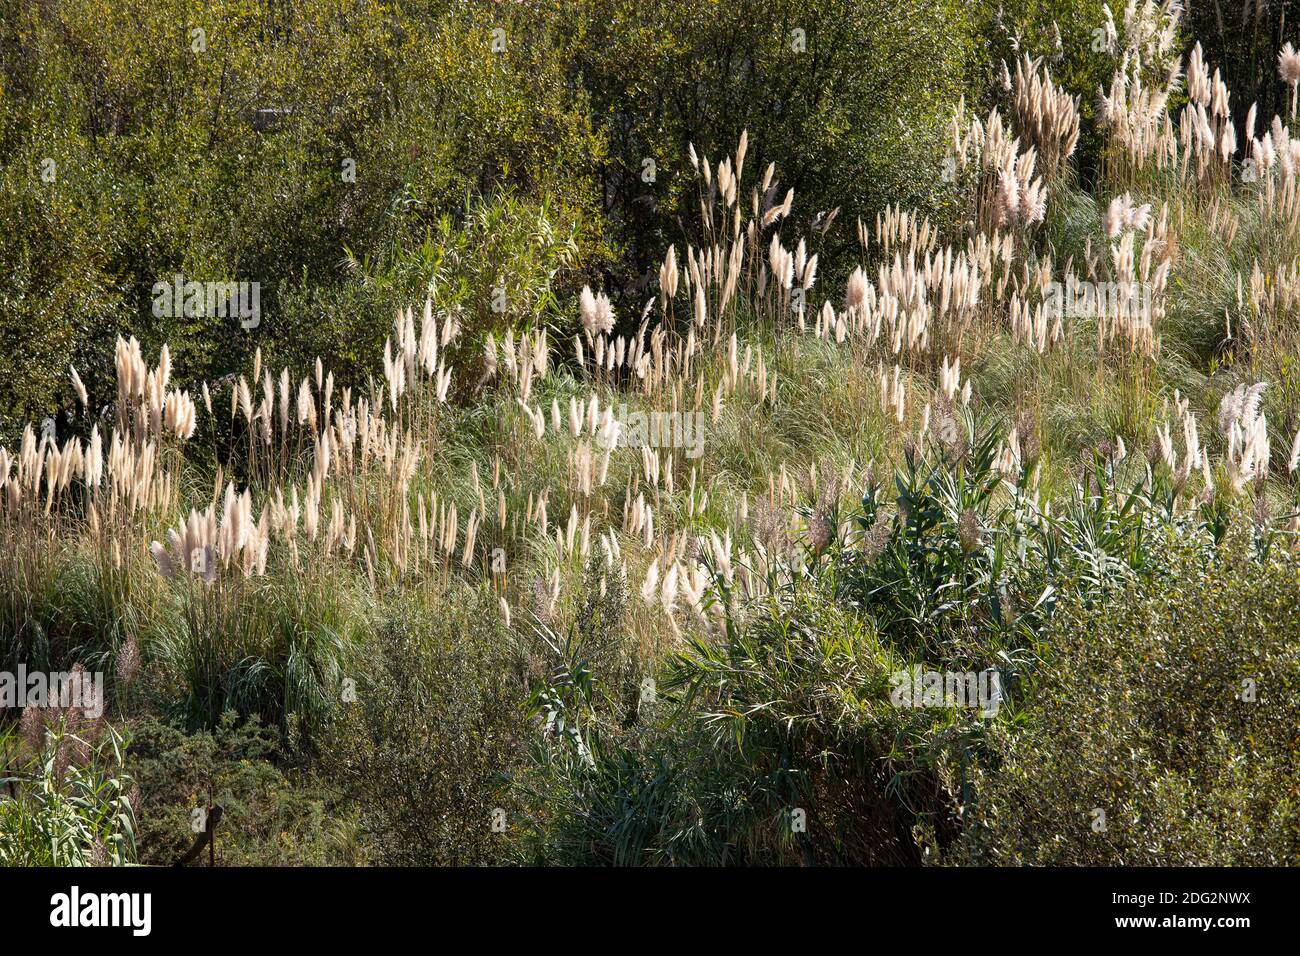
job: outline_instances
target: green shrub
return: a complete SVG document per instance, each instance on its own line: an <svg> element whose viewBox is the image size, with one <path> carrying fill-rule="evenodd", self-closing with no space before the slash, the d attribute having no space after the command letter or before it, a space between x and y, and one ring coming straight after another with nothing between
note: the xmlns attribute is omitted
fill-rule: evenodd
<svg viewBox="0 0 1300 956"><path fill-rule="evenodd" d="M358 812L366 844L377 862L388 865L473 865L504 859L507 836L493 830L495 810L505 809L507 828L518 823L508 781L523 755L522 686L492 595L463 591L434 606L405 602L397 605L369 643L369 666L357 679L356 701L345 705L322 757L324 774Z"/></svg>
<svg viewBox="0 0 1300 956"><path fill-rule="evenodd" d="M139 788L138 841L140 863L170 866L189 851L194 841L194 810L216 804L223 810L216 832L216 863L221 866L316 865L356 864L366 859L355 843L355 822L337 796L302 770L290 764L277 735L254 719L242 722L230 711L211 730L192 733L148 717L135 723L126 762ZM206 849L197 865L207 865Z"/></svg>
<svg viewBox="0 0 1300 956"><path fill-rule="evenodd" d="M808 214L842 207L841 218L821 249L823 272L834 276L856 256L855 216L869 220L889 201L935 210L948 201L939 173L946 123L969 81L967 70L976 42L978 4L866 0L745 0L735 3L641 3L636 0L591 0L569 6L564 14L579 42L574 51L575 69L590 94L593 113L609 141L602 176L615 226L634 252L628 266L639 272L658 265L668 241L680 241L680 220L696 221L695 187L686 147L717 161L732 152L744 128L754 145L745 166L757 178L771 161L780 170L780 194L792 186ZM655 162L654 183L644 181L646 159ZM748 182L739 202L748 207Z"/></svg>
<svg viewBox="0 0 1300 956"><path fill-rule="evenodd" d="M1000 759L978 773L960 849L950 859L974 863L1073 865L1292 865L1300 853L1300 777L1294 718L1300 710L1300 650L1294 618L1300 591L1300 570L1294 558L1279 552L1262 562L1238 539L1213 556L1169 539L1169 557L1160 574L1138 580L1103 604L1077 599L1063 602L1045 639L1045 664L1028 683L1023 721L995 728L991 745Z"/></svg>

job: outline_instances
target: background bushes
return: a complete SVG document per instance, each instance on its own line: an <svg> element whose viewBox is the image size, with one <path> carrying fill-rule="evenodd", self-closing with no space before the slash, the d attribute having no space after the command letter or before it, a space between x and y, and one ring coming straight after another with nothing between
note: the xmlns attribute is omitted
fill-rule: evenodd
<svg viewBox="0 0 1300 956"><path fill-rule="evenodd" d="M325 353L341 384L363 382L396 310L434 290L439 304L457 308L471 333L497 323L556 320L584 281L600 278L636 312L647 295L641 276L696 217L686 146L715 155L749 128L756 169L774 160L805 210L843 210L821 248L823 274L838 272L855 242L853 222L895 200L936 211L946 202L939 171L942 134L952 106L979 71L983 6L958 3L753 0L732 4L591 0L559 5L431 2L252 4L227 0L192 9L140 0L3 1L0 34L0 254L8 272L0 298L0 437L71 404L66 365L75 362L97 409L112 399L111 345L118 334L135 334L150 352L169 342L181 381L214 380L236 369L259 344L272 364L305 365ZM247 332L235 320L153 316L151 286L178 273L200 281L258 281L263 324ZM506 289L505 312L491 309L498 284ZM655 182L642 182L644 159L657 163ZM504 50L494 51L494 28L503 30ZM355 162L355 182L344 178L346 160Z"/></svg>
<svg viewBox="0 0 1300 956"><path fill-rule="evenodd" d="M355 4L321 0L287 6L224 2L190 10L136 0L28 4L6 0L0 40L0 258L13 274L2 292L0 413L10 422L51 412L67 401L66 365L74 360L98 404L111 398L111 344L118 333L136 334L149 350L169 341L179 374L188 380L225 375L261 343L278 361L310 363L323 341L345 343L337 371L354 374L400 303L407 304L436 277L429 268L411 269L397 281L363 281L371 266L383 261L388 277L409 255L419 263L425 241L439 244L433 258L464 252L455 236L472 214L471 200L509 191L511 219L522 227L543 217L566 240L583 220L583 243L594 243L600 224L592 210L592 165L601 153L579 90L570 87L560 38L543 21L490 4ZM260 281L264 324L251 335L229 320L153 317L151 286L177 273L202 281ZM555 263L516 260L509 250L491 265L520 270L524 285L553 275ZM494 54L488 28L498 22L508 31L508 49ZM330 334L362 325L365 336L322 339L321 316ZM525 254L531 232L506 232ZM544 306L533 297L515 296L517 308ZM355 160L355 183L343 178L346 159ZM56 163L50 183L41 178L46 158ZM471 289L486 311L489 287Z"/></svg>
<svg viewBox="0 0 1300 956"><path fill-rule="evenodd" d="M823 269L834 266L856 243L854 217L870 218L890 201L934 211L944 198L940 172L941 141L954 103L967 90L982 14L979 4L901 0L821 0L811 3L770 0L712 3L597 0L574 5L569 15L584 34L575 65L608 142L608 157L599 170L606 213L628 249L625 280L659 264L665 246L679 237L683 221L696 221L696 196L686 147L693 142L699 155L716 156L732 149L741 129L748 129L753 147L746 165L761 171L772 161L780 171L780 195L792 186L809 216L841 207L840 223L824 238ZM654 183L643 181L646 159L657 165Z"/></svg>
<svg viewBox="0 0 1300 956"><path fill-rule="evenodd" d="M356 820L336 794L308 778L300 768L286 762L279 738L255 720L241 722L234 712L228 712L212 730L191 734L150 718L136 722L130 746L128 764L136 789L132 799L141 823L136 838L140 864L170 866L188 853L194 843L193 812L217 804L223 811L216 833L218 857L223 865L321 865L366 862L365 854L356 844ZM206 850L197 865L206 865Z"/></svg>

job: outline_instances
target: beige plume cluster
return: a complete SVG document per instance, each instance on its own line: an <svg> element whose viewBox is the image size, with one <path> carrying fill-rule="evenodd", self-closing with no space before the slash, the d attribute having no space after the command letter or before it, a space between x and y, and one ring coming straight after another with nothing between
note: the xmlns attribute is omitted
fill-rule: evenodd
<svg viewBox="0 0 1300 956"><path fill-rule="evenodd" d="M187 520L167 533L167 546L156 540L150 544L150 551L160 573L168 579L187 574L195 576L210 584L216 581L221 571L237 571L244 577L259 576L265 573L270 537L268 520L269 512L264 510L259 522L253 521L251 493L237 494L233 484L227 485L220 522L216 516L214 502L203 512L192 509Z"/></svg>
<svg viewBox="0 0 1300 956"><path fill-rule="evenodd" d="M1017 64L1012 88L1018 128L1039 159L1039 170L1050 185L1060 177L1077 146L1080 132L1078 101L1053 83L1050 71L1043 66L1042 61L1025 54Z"/></svg>
<svg viewBox="0 0 1300 956"><path fill-rule="evenodd" d="M1240 493L1249 482L1267 477L1270 463L1270 449L1267 421L1262 409L1262 395L1268 383L1260 382L1252 385L1242 384L1222 398L1219 410L1219 425L1221 433L1227 441L1225 460L1229 483L1234 494Z"/></svg>
<svg viewBox="0 0 1300 956"><path fill-rule="evenodd" d="M1042 221L1046 215L1047 187L1036 173L1037 151L1033 145L1022 147L1021 139L1010 134L997 107L992 110L985 121L976 116L966 122L964 100L958 107L952 123L954 154L959 169L974 171L974 227L981 231L1003 228L1013 229L1027 227Z"/></svg>

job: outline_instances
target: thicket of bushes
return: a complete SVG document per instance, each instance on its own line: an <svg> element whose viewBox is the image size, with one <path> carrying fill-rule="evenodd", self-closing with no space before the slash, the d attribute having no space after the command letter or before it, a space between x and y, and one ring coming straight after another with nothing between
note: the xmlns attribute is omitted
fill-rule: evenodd
<svg viewBox="0 0 1300 956"><path fill-rule="evenodd" d="M8 0L0 33L0 201L0 257L11 269L3 297L4 388L0 404L8 424L54 410L67 401L66 364L75 360L98 405L111 400L111 344L116 334L134 334L153 349L170 342L180 375L214 379L234 369L258 345L285 361L307 362L327 343L341 374L365 374L396 308L423 294L438 270L468 263L447 281L475 315L486 314L496 276L476 275L472 266L500 246L491 264L511 275L511 319L536 317L538 284L546 284L557 264L533 251L538 225L558 244L572 239L589 255L599 247L593 172L602 152L581 92L569 83L563 36L539 16L498 4L342 4L329 0L269 8L221 2L190 12L141 0L30 3ZM177 273L201 281L260 281L264 323L249 336L236 320L153 317L151 287ZM506 53L493 53L491 30L498 23L508 34Z"/></svg>
<svg viewBox="0 0 1300 956"><path fill-rule="evenodd" d="M641 275L695 215L686 146L714 153L748 127L760 145L754 162L776 161L812 211L843 210L827 246L843 253L853 241L852 222L895 200L939 208L945 197L937 169L944 123L979 60L980 5L752 0L736 4L644 3L599 0L557 5L441 2L354 4L325 0L261 9L224 1L187 14L143 0L76 0L54 4L6 0L0 25L0 258L9 268L0 306L0 435L11 441L20 423L68 408L67 364L76 363L98 409L112 400L111 343L132 333L151 351L168 342L183 380L216 379L237 369L259 345L271 362L304 365L324 353L342 382L364 383L395 312L435 287L440 304L460 309L469 330L557 319L589 276L604 274L636 310L648 295ZM250 331L232 319L154 317L152 286L177 274L201 281L260 281L263 324ZM641 180L647 158L657 165L653 183Z"/></svg>
<svg viewBox="0 0 1300 956"><path fill-rule="evenodd" d="M322 772L358 815L358 832L373 863L388 865L468 865L503 860L509 823L518 821L512 783L524 764L530 728L525 713L527 686L508 632L498 622L490 595L466 593L433 614L429 607L397 607L375 636L375 657L357 679L354 702L344 708L322 755ZM494 830L494 813L501 821Z"/></svg>
<svg viewBox="0 0 1300 956"><path fill-rule="evenodd" d="M1262 559L1239 537L1213 553L1167 538L1157 573L1133 581L1105 603L1078 597L1063 604L1044 639L1046 663L1026 686L1027 719L1018 726L994 726L989 744L998 759L974 776L975 800L968 813L962 843L949 857L954 862L1055 865L1294 865L1300 852L1300 798L1294 717L1300 710L1300 633L1294 613L1300 593L1300 566L1285 550L1273 549Z"/></svg>
<svg viewBox="0 0 1300 956"><path fill-rule="evenodd" d="M333 789L294 768L281 736L255 719L242 721L230 710L211 729L190 734L172 724L148 717L134 721L125 768L135 786L134 801L138 823L135 835L138 860L141 864L171 866L188 854L207 820L203 814L213 805L222 807L215 851L223 865L323 865L366 864L370 856L359 840L354 811ZM206 850L198 863L206 863Z"/></svg>

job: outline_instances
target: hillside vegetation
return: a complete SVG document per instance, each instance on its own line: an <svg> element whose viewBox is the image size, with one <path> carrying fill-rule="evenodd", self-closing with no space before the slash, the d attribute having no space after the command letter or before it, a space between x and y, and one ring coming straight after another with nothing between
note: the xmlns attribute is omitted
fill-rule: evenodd
<svg viewBox="0 0 1300 956"><path fill-rule="evenodd" d="M0 342L0 669L104 674L99 704L12 708L1 722L0 861L11 864L173 863L220 806L219 864L988 865L1292 864L1300 853L1300 483L1300 139L1292 140L1300 62L1282 20L1250 35L1271 69L1220 71L1249 44L1165 4L876 2L548 3L213 3L190 22L143 0L12 4L0 27ZM157 304L176 283L259 283L259 321Z"/></svg>

